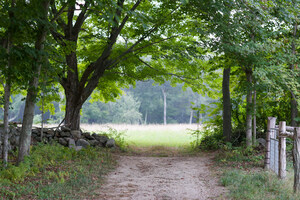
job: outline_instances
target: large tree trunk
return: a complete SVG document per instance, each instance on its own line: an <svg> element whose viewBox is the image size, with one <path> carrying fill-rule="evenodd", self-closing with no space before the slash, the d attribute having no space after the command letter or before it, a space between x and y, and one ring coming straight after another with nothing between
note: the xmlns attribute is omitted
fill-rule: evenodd
<svg viewBox="0 0 300 200"><path fill-rule="evenodd" d="M79 102L79 101L78 97L76 97L73 95L69 93L70 94L66 94L66 106L65 121L65 125L69 127L72 130L80 130L80 111L82 107L82 104L77 102Z"/></svg>
<svg viewBox="0 0 300 200"><path fill-rule="evenodd" d="M296 127L297 125L297 121L296 123L295 117L296 119L298 115L297 102L295 98L295 96L292 90L291 93L291 126L292 126ZM292 42L292 50L293 58L296 54L296 51L295 42L295 38ZM297 30L297 24L296 22L294 26L293 37L296 38ZM295 65L296 64L292 63L290 68L292 69L290 70L294 70L295 66Z"/></svg>
<svg viewBox="0 0 300 200"><path fill-rule="evenodd" d="M246 143L247 147L251 146L252 144L252 105L252 89L250 89L252 86L252 69L247 69L246 72L246 76L248 84L249 90L248 88L247 97L247 101L246 118Z"/></svg>
<svg viewBox="0 0 300 200"><path fill-rule="evenodd" d="M167 99L167 94L165 88L162 88L163 97L164 103L164 116L163 117L164 121L164 125L168 124L167 123L167 101L166 97Z"/></svg>
<svg viewBox="0 0 300 200"><path fill-rule="evenodd" d="M4 92L4 113L3 120L4 126L3 145L3 153L2 151L3 163L4 167L7 167L8 159L8 148L9 128L9 103L11 92L11 75L9 70L12 66L11 59L9 54L11 49L13 37L13 31L11 27L12 27L14 22L13 21L14 15L13 11L9 11L10 25L8 32L6 48L7 54L9 55L7 69L8 67L8 74L6 74ZM11 0L11 8L15 8L15 0Z"/></svg>
<svg viewBox="0 0 300 200"><path fill-rule="evenodd" d="M3 144L3 162L5 168L7 166L8 158L8 147L9 129L9 104L11 89L10 80L7 80L7 82L5 86L4 103L4 117L3 119L4 123L4 127Z"/></svg>
<svg viewBox="0 0 300 200"><path fill-rule="evenodd" d="M227 142L231 141L232 124L231 121L231 108L230 89L230 68L227 68L223 70L223 80L222 84L223 102L223 136Z"/></svg>
<svg viewBox="0 0 300 200"><path fill-rule="evenodd" d="M37 64L37 66L33 67L34 71L34 77L30 80L26 100L24 113L21 133L20 137L20 141L18 159L18 163L22 162L23 161L25 156L29 154L30 147L31 141L31 136L32 126L34 115L35 102L37 95L37 89L39 81L39 77L42 65L41 64ZM40 24L40 26L35 45L35 49L39 51L43 51L44 49L44 42L46 38L47 33L47 29L45 25L46 24ZM50 0L42 0L44 1L40 1L41 5L41 8L43 13L42 20L45 21L47 20L49 5ZM37 61L39 61L37 63L41 63L43 59L41 56Z"/></svg>

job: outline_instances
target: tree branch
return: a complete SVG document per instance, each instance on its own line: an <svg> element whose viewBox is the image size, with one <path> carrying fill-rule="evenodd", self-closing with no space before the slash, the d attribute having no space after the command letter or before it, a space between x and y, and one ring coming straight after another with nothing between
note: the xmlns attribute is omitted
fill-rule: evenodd
<svg viewBox="0 0 300 200"><path fill-rule="evenodd" d="M55 0L52 0L51 3L51 9L54 15L54 18L52 18L56 20L61 29L62 28L64 30L66 26L65 22L60 18L61 13L60 15L59 13L58 15L59 11L57 11L55 3ZM59 10L62 12L63 12L63 9ZM68 5L66 2L66 6ZM58 17L55 17L56 16ZM51 21L52 23L52 20Z"/></svg>
<svg viewBox="0 0 300 200"><path fill-rule="evenodd" d="M72 30L73 28L73 20L75 9L75 3L74 5L70 5L68 9L67 20L67 26L65 28L65 35L67 38L71 37Z"/></svg>
<svg viewBox="0 0 300 200"><path fill-rule="evenodd" d="M49 21L52 23L57 20L58 20L58 19L62 13L63 13L65 8L67 7L68 3L69 2L65 3L62 7L58 12L54 13L55 14L54 17ZM55 10L57 11L56 8Z"/></svg>
<svg viewBox="0 0 300 200"><path fill-rule="evenodd" d="M84 6L77 19L73 28L72 33L74 35L78 35L83 23L88 16L87 11L87 9L90 3L89 2L88 0L84 5Z"/></svg>
<svg viewBox="0 0 300 200"><path fill-rule="evenodd" d="M164 72L160 70L153 67L149 64L143 60L141 58L137 57L141 63L142 62L145 65L151 69L166 75L174 76L178 78L183 81L188 83L190 84L192 84L185 79L194 80L198 80L195 78L187 77L182 75L174 74L175 73Z"/></svg>
<svg viewBox="0 0 300 200"><path fill-rule="evenodd" d="M98 80L101 76L101 74L105 72L105 67L103 64L105 60L109 57L111 50L117 39L121 31L124 27L129 18L129 15L126 15L122 21L119 27L116 28L112 28L111 35L110 33L109 43L101 55L96 61L95 63L91 64L83 74L83 75L80 81L80 88L84 88L88 80L88 77L94 72L92 79L96 79ZM133 6L130 10L131 12L135 10L143 0L138 0ZM124 0L119 0L117 5L121 8L123 8ZM98 85L95 83L87 83L89 84L85 87L95 87ZM117 12L118 18L119 16L120 18L122 9L118 9Z"/></svg>
<svg viewBox="0 0 300 200"><path fill-rule="evenodd" d="M153 42L144 46L140 47L136 49L131 49L131 47L126 51L119 56L119 57L115 59L115 61L111 63L111 66L107 69L111 69L113 68L119 63L123 60L125 60L128 58L124 59L120 59L130 53L134 52L138 52L146 48L155 44L157 44L164 41L177 37L181 36L179 35L175 35L173 36L159 40L160 41Z"/></svg>

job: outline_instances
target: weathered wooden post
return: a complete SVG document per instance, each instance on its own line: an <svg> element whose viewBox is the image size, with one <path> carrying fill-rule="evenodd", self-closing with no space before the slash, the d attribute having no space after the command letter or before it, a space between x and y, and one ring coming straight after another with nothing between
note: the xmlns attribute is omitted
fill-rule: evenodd
<svg viewBox="0 0 300 200"><path fill-rule="evenodd" d="M300 127L296 127L294 131L294 138L293 149L294 167L294 191L295 193L299 193L300 189L300 181L299 183L300 175Z"/></svg>
<svg viewBox="0 0 300 200"><path fill-rule="evenodd" d="M265 161L265 169L268 170L270 169L270 150L271 146L270 141L272 130L274 127L275 129L276 122L276 118L274 117L268 117L267 131L266 136L266 144Z"/></svg>
<svg viewBox="0 0 300 200"><path fill-rule="evenodd" d="M286 176L286 134L285 136L286 130L286 123L285 121L281 121L279 124L279 144L278 148L279 152L279 158L278 162L279 166L279 171L278 175L280 179L284 179Z"/></svg>

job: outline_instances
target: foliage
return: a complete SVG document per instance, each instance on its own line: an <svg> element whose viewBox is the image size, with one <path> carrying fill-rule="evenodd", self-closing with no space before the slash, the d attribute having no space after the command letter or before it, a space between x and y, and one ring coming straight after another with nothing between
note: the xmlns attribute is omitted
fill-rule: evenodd
<svg viewBox="0 0 300 200"><path fill-rule="evenodd" d="M103 173L112 167L113 163L108 152L102 152L102 150L93 148L89 148L78 151L64 147L58 144L47 145L39 144L37 146L33 146L31 150L31 155L25 158L25 160L18 166L11 164L7 168L0 171L0 196L9 199L19 198L36 199L49 199L56 198L70 199L79 198L79 195L90 195L89 192L95 188L91 187L100 180Z"/></svg>
<svg viewBox="0 0 300 200"><path fill-rule="evenodd" d="M214 115L214 118L211 119L207 121L203 124L202 125L201 129L194 130L190 130L189 134L193 135L195 139L191 144L193 148L199 148L203 150L215 150L221 148L221 147L224 143L224 139L222 131L222 120L219 115ZM197 108L200 109L202 108Z"/></svg>
<svg viewBox="0 0 300 200"><path fill-rule="evenodd" d="M213 127L205 127L203 131L201 133L201 138L199 143L200 143L198 147L203 150L214 150L219 149L221 145L222 145L224 141L222 132L219 131L221 130Z"/></svg>
<svg viewBox="0 0 300 200"><path fill-rule="evenodd" d="M262 171L254 172L247 172L240 170L232 170L226 171L221 179L222 184L230 190L230 197L233 199L258 200L262 199L271 200L278 199L295 200L300 198L292 192L292 184L287 184L287 182L281 180L274 174Z"/></svg>
<svg viewBox="0 0 300 200"><path fill-rule="evenodd" d="M163 123L163 98L162 89L165 88L167 95L167 123L189 123L190 118L192 109L191 110L191 106L197 106L201 104L207 105L211 100L209 97L205 97L191 90L193 89L189 87L185 88L183 84L179 84L175 86L168 82L158 85L152 80L145 82L137 82L135 86L129 89L132 93L141 103L139 111L143 114L143 122L147 124L148 123ZM204 112L202 117L206 119L208 117ZM194 113L193 115L193 122L195 122Z"/></svg>
<svg viewBox="0 0 300 200"><path fill-rule="evenodd" d="M263 171L264 159L264 152L261 148L245 147L245 145L239 147L235 147L230 143L226 143L221 149L218 153L216 157L217 165L222 168L223 174L221 178L221 183L230 190L229 199L258 199L286 199L295 200L299 198L293 193L293 170L287 169L287 179L283 181L284 180L279 179L275 173L271 172Z"/></svg>
<svg viewBox="0 0 300 200"><path fill-rule="evenodd" d="M140 123L141 119L141 114L139 111L140 106L140 102L133 96L128 92L123 96L119 99L114 102L110 102L106 103L93 101L85 103L83 106L82 119L80 120L84 123L121 123L136 124Z"/></svg>
<svg viewBox="0 0 300 200"><path fill-rule="evenodd" d="M108 130L104 131L101 131L96 134L104 135L108 136L106 137L113 138L115 140L116 144L121 150L125 151L128 146L128 145L125 140L126 132L127 131L119 131L113 128L108 126Z"/></svg>
<svg viewBox="0 0 300 200"><path fill-rule="evenodd" d="M252 147L247 147L244 145L236 147L232 146L232 144L228 142L222 146L218 155L216 158L218 162L222 165L244 169L242 168L250 169L254 167L263 167L264 157L263 152L258 148L256 149Z"/></svg>

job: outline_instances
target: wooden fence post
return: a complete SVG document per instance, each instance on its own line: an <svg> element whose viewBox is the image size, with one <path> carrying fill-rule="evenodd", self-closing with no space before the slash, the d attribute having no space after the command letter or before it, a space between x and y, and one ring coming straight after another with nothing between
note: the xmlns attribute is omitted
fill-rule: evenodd
<svg viewBox="0 0 300 200"><path fill-rule="evenodd" d="M275 128L276 122L276 118L274 117L268 117L267 131L266 136L266 144L265 161L265 169L268 170L270 169L270 150L271 146L270 142L271 134L272 130L270 129Z"/></svg>
<svg viewBox="0 0 300 200"><path fill-rule="evenodd" d="M294 167L294 191L295 193L299 193L300 189L300 180L299 182L300 176L300 127L296 127L294 131L294 138L293 149Z"/></svg>
<svg viewBox="0 0 300 200"><path fill-rule="evenodd" d="M280 179L284 179L286 176L286 137L282 135L286 133L286 123L285 121L281 121L279 124L279 144L278 148L279 152L279 158L278 162L279 166L279 171L278 175Z"/></svg>

